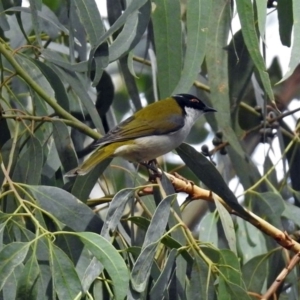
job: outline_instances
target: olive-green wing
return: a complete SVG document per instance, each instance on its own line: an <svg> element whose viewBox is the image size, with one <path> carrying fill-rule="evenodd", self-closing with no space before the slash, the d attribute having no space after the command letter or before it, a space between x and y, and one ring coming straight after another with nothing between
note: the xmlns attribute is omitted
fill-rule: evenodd
<svg viewBox="0 0 300 300"><path fill-rule="evenodd" d="M151 135L161 135L176 131L183 127L184 123L183 113L181 108L177 104L173 98L167 98L167 99L159 101L149 105L140 111L139 111L132 116L122 122L94 144L95 147L115 142L131 140L139 137L143 137Z"/></svg>

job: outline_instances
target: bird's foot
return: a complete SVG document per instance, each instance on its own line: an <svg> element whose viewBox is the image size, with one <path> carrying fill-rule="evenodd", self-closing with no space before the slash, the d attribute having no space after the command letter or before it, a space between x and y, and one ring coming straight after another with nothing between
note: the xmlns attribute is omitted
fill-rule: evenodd
<svg viewBox="0 0 300 300"><path fill-rule="evenodd" d="M156 182L156 178L161 178L162 174L160 169L158 169L157 164L157 163L156 159L145 162L140 162L140 164L146 167L148 171L149 175L149 181L152 182Z"/></svg>

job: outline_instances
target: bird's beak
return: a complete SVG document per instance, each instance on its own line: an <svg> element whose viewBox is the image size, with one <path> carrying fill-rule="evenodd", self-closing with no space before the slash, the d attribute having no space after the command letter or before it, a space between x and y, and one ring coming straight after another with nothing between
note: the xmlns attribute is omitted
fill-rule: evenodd
<svg viewBox="0 0 300 300"><path fill-rule="evenodd" d="M204 108L204 112L206 113L207 112L217 112L217 110L213 108L207 106L207 107Z"/></svg>

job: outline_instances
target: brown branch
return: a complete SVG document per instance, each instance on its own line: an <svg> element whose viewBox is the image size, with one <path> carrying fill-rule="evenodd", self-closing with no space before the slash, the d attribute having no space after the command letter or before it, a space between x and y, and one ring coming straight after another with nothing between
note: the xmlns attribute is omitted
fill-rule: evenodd
<svg viewBox="0 0 300 300"><path fill-rule="evenodd" d="M234 214L244 219L244 218L234 211L222 198L210 191L203 189L189 181L185 179L172 175L168 173L164 173L170 180L173 185L176 192L184 192L188 194L190 200L203 200L213 202L216 200L220 202L227 209L229 213ZM261 231L271 237L280 245L286 249L296 253L300 253L300 244L291 238L287 233L282 231L270 224L270 223L251 212L247 210L252 219L246 220ZM145 195L152 194L153 190L152 187L147 187L142 190L139 193L140 196Z"/></svg>
<svg viewBox="0 0 300 300"><path fill-rule="evenodd" d="M266 300L270 298L278 289L280 285L281 285L283 281L296 265L299 263L300 259L300 253L298 252L291 260L287 266L282 270L273 283L269 288L266 293L262 296L261 300Z"/></svg>

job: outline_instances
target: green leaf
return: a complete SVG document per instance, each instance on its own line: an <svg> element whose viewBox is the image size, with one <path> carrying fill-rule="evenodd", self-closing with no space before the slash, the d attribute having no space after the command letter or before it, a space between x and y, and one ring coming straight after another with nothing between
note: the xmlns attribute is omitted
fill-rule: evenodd
<svg viewBox="0 0 300 300"><path fill-rule="evenodd" d="M100 175L101 175L111 162L113 160L110 158L103 161L99 164L92 170L85 175L76 177L74 184L71 191L72 194L83 202L85 203Z"/></svg>
<svg viewBox="0 0 300 300"><path fill-rule="evenodd" d="M244 264L254 257L267 252L267 248L266 241L264 234L250 223L238 218L236 220L236 227L237 243L239 256ZM247 248L247 251L243 250Z"/></svg>
<svg viewBox="0 0 300 300"><path fill-rule="evenodd" d="M82 290L81 284L77 273L73 264L67 255L59 248L53 244L49 244L49 259L52 276L53 284L54 289L57 294L58 298L62 300L68 299L73 300L81 294Z"/></svg>
<svg viewBox="0 0 300 300"><path fill-rule="evenodd" d="M171 279L172 271L174 266L175 258L177 252L174 248L170 253L168 257L165 265L158 278L154 284L150 292L151 299L161 299L165 298L163 296L168 286Z"/></svg>
<svg viewBox="0 0 300 300"><path fill-rule="evenodd" d="M61 222L65 224L69 227L76 231L88 231L99 232L102 225L101 219L87 206L73 196L69 193L63 190L56 187L46 186L27 186L27 188L30 192L36 199L40 207L57 218Z"/></svg>
<svg viewBox="0 0 300 300"><path fill-rule="evenodd" d="M74 147L67 126L62 122L58 120L57 122L52 122L53 128L53 135L56 146L57 151L65 172L69 171L75 168L78 164L76 155Z"/></svg>
<svg viewBox="0 0 300 300"><path fill-rule="evenodd" d="M15 268L22 263L26 256L30 245L29 243L15 242L13 242L3 247L3 248L0 253L0 291Z"/></svg>
<svg viewBox="0 0 300 300"><path fill-rule="evenodd" d="M103 35L105 31L105 30L100 14L99 10L97 6L96 1L92 0L87 1L81 0L74 0L77 10L77 12L88 36L92 47L93 47L97 44L99 40L99 36Z"/></svg>
<svg viewBox="0 0 300 300"><path fill-rule="evenodd" d="M115 248L104 238L96 234L88 232L84 232L80 233L76 233L84 244L101 263L104 267L108 273L111 279L113 284L114 294L116 300L123 300L127 293L129 286L129 273L126 265L123 259Z"/></svg>
<svg viewBox="0 0 300 300"><path fill-rule="evenodd" d="M141 253L137 259L132 269L131 276L132 288L138 292L143 292L146 287L146 283L149 277L153 261L157 246L165 230L169 217L170 211L170 207L172 202L176 196L172 195L168 196L160 202L156 209L150 224L146 233Z"/></svg>
<svg viewBox="0 0 300 300"><path fill-rule="evenodd" d="M240 103L249 84L250 79L253 72L254 65L251 59L243 38L242 32L240 29L233 37L227 49L228 53L228 63L229 95L231 103L231 106L235 108L235 111L238 111Z"/></svg>
<svg viewBox="0 0 300 300"><path fill-rule="evenodd" d="M64 81L68 83L77 95L88 112L93 122L95 127L98 129L102 129L102 123L94 104L83 83L83 78L79 75L76 73L64 70L58 67L54 67L54 68L58 73Z"/></svg>
<svg viewBox="0 0 300 300"><path fill-rule="evenodd" d="M170 1L160 0L155 0L156 7L152 15L157 64L157 71L158 85L160 94L160 98L164 98L170 96L179 82L182 66L182 51L181 42L182 44L180 13L180 2L177 0Z"/></svg>
<svg viewBox="0 0 300 300"><path fill-rule="evenodd" d="M16 266L11 274L7 280L2 290L2 292L1 299L14 300L16 299L17 288L17 284L19 280L21 274L23 270L23 264L19 264L21 265Z"/></svg>
<svg viewBox="0 0 300 300"><path fill-rule="evenodd" d="M300 0L293 0L293 23L294 27L292 33L293 31L293 39L292 37L293 42L290 60L287 73L284 75L280 82L284 81L285 80L290 76L292 75L295 69L299 64L300 58L300 50L299 52L300 46ZM291 16L288 17L291 18Z"/></svg>
<svg viewBox="0 0 300 300"><path fill-rule="evenodd" d="M215 299L215 294L212 273L206 263L199 256L195 256L193 264L189 282L187 285L187 299L201 299L206 300Z"/></svg>
<svg viewBox="0 0 300 300"><path fill-rule="evenodd" d="M269 259L272 254L276 251L276 249L264 254L254 257L245 264L242 269L243 276L247 290L251 291L255 291L257 293L262 293L263 291L263 287L265 284L268 277L269 267Z"/></svg>
<svg viewBox="0 0 300 300"><path fill-rule="evenodd" d="M201 0L187 0L187 6L186 19L187 17L186 25L187 27L186 48L184 60L183 69L181 73L180 79L176 87L172 93L173 94L181 93L190 89L200 70L200 68L205 56L205 51L207 35L207 31L211 6L211 1Z"/></svg>
<svg viewBox="0 0 300 300"><path fill-rule="evenodd" d="M279 29L280 39L283 45L289 47L291 46L291 38L293 26L293 0L286 0L284 1L278 1L277 4L278 19L279 25Z"/></svg>
<svg viewBox="0 0 300 300"><path fill-rule="evenodd" d="M228 38L228 31L223 29L230 27L231 15L229 2L224 2L220 5L219 1L213 1L211 16L209 27L209 34L210 38L207 40L206 59L208 70L208 74L210 79L211 99L213 105L218 111L216 115L217 126L222 129L224 136L224 140L228 141L230 145L228 152L238 174L242 179L245 189L247 188L248 181L253 181L247 179L257 173L239 171L241 167L249 169L249 167L253 168L234 131L232 127L231 111L229 95L229 87L228 60L228 53L223 48L226 46ZM232 156L230 151L232 147L234 153Z"/></svg>
<svg viewBox="0 0 300 300"><path fill-rule="evenodd" d="M267 10L267 6L265 2L264 1L256 0L255 2L257 11L257 15L258 27L261 39L264 40L265 40L265 30L266 22Z"/></svg>
<svg viewBox="0 0 300 300"><path fill-rule="evenodd" d="M257 207L258 211L258 215L262 217L267 219L270 223L279 229L282 229L281 216L285 208L284 201L280 194L276 192L267 192L263 193L255 193L253 196L254 203L253 208ZM255 205L258 204L260 205Z"/></svg>
<svg viewBox="0 0 300 300"><path fill-rule="evenodd" d="M37 299L37 288L38 282L37 280L40 273L40 271L38 263L36 258L33 254L28 260L25 265L23 269L18 282L16 299L20 300L25 299L30 299L32 300Z"/></svg>
<svg viewBox="0 0 300 300"><path fill-rule="evenodd" d="M118 35L111 45L109 49L109 61L111 62L121 57L133 49L140 40L144 33L149 23L151 12L151 2L147 1L140 9L132 13L130 17L126 21L122 30Z"/></svg>
<svg viewBox="0 0 300 300"><path fill-rule="evenodd" d="M132 0L126 8L124 12L122 14L114 23L100 38L96 47L96 48L102 44L107 38L115 32L122 26L124 25L127 19L131 17L131 14L143 6L148 0Z"/></svg>
<svg viewBox="0 0 300 300"><path fill-rule="evenodd" d="M47 93L49 97L55 97L54 91L51 86L50 84L36 64L32 62L30 58L23 55L18 52L14 57L20 65L41 88Z"/></svg>
<svg viewBox="0 0 300 300"><path fill-rule="evenodd" d="M109 208L107 212L106 219L101 231L101 235L105 238L109 240L110 236L109 232L113 232L117 229L116 228L119 223L124 211L125 207L128 202L128 201L133 200L135 189L124 189L120 191L114 196L114 197L111 202Z"/></svg>
<svg viewBox="0 0 300 300"><path fill-rule="evenodd" d="M284 202L285 209L284 210L282 214L282 216L289 220L293 221L297 226L300 226L300 217L299 219L300 212L300 208L287 202Z"/></svg>
<svg viewBox="0 0 300 300"><path fill-rule="evenodd" d="M55 14L49 9L45 6L44 7L43 5L42 10L38 10L37 13L38 23L43 23L39 21L41 21L49 23L51 27L55 28L57 32L60 31L64 32L67 35L69 35L69 32L67 28L61 24L59 20ZM25 7L13 7L6 10L8 12L20 12L27 13L31 14L32 12L31 8ZM54 35L53 38L55 38Z"/></svg>
<svg viewBox="0 0 300 300"><path fill-rule="evenodd" d="M59 105L67 111L69 111L69 102L68 95L62 82L53 69L44 63L40 61L31 59L33 60L30 60L38 66L38 67L42 72L50 84L54 91L55 95L55 97Z"/></svg>
<svg viewBox="0 0 300 300"><path fill-rule="evenodd" d="M2 12L4 12L4 8L2 2L0 2L0 29L1 27L3 31L6 31L10 29L10 27L5 14Z"/></svg>
<svg viewBox="0 0 300 300"><path fill-rule="evenodd" d="M29 138L27 143L28 147L25 152L24 151L17 162L13 175L13 180L19 182L30 184L39 184L42 170L43 158L43 149L38 139L33 136Z"/></svg>
<svg viewBox="0 0 300 300"><path fill-rule="evenodd" d="M248 214L238 202L235 196L226 183L219 172L211 162L207 158L197 151L192 147L188 145L183 143L176 150L179 155L185 163L196 175L208 188L219 196L233 209L240 214L246 218L251 218Z"/></svg>
<svg viewBox="0 0 300 300"><path fill-rule="evenodd" d="M40 46L42 46L40 35L40 28L38 20L38 11L40 11L42 6L42 4L41 0L29 0L30 6L32 23L36 38Z"/></svg>
<svg viewBox="0 0 300 300"><path fill-rule="evenodd" d="M217 224L218 218L217 218L215 213L209 212L202 219L199 225L199 240L202 242L208 242L212 244L216 247L218 247L218 231Z"/></svg>
<svg viewBox="0 0 300 300"><path fill-rule="evenodd" d="M218 292L219 296L218 299L244 299L251 300L247 293L245 285L242 279L238 258L234 254L234 253L228 250L221 250L220 253L220 258L219 262L218 267L220 271Z"/></svg>
<svg viewBox="0 0 300 300"><path fill-rule="evenodd" d="M229 245L229 247L233 253L237 254L236 241L236 235L235 233L233 221L229 213L228 212L219 201L216 200L215 203L221 220L222 226L224 230L225 236Z"/></svg>
<svg viewBox="0 0 300 300"><path fill-rule="evenodd" d="M77 63L71 63L69 62L57 52L53 51L49 49L42 49L42 54L45 59L50 62L67 70L75 72L87 72L88 70L88 65L87 61L85 61Z"/></svg>
<svg viewBox="0 0 300 300"><path fill-rule="evenodd" d="M254 18L254 12L252 2L247 0L236 0L237 9L238 13L241 24L242 31L245 43L248 49L250 55L258 72L264 89L269 99L274 103L274 96L271 85L269 75L268 75L264 61L260 53L259 43L255 27Z"/></svg>

